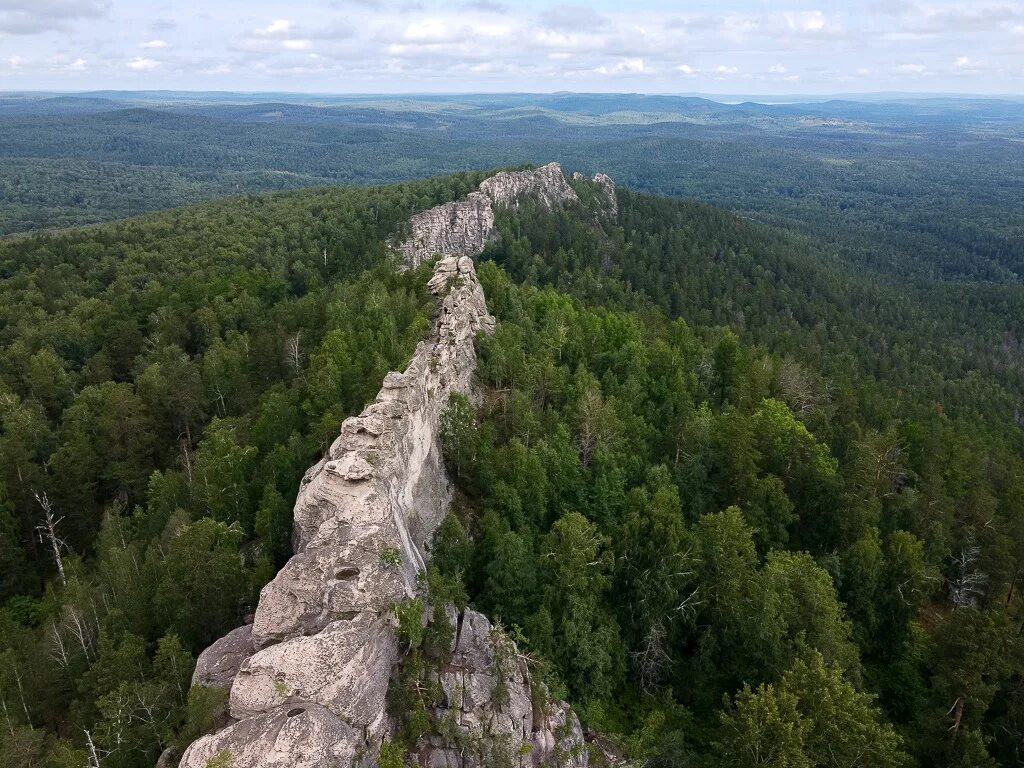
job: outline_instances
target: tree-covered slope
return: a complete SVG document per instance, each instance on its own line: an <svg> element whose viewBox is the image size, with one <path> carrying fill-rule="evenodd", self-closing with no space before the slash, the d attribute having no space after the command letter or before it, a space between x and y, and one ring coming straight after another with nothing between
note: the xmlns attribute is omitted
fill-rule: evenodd
<svg viewBox="0 0 1024 768"><path fill-rule="evenodd" d="M1022 101L938 99L792 104L721 104L702 99L620 94L511 94L426 97L337 97L272 94L107 93L48 99L29 94L0 96L0 234L107 220L220 195L330 183L388 183L470 168L558 160L568 167L607 172L633 190L697 199L824 239L851 263L918 281L979 280L1019 285L1024 264Z"/></svg>
<svg viewBox="0 0 1024 768"><path fill-rule="evenodd" d="M567 694L595 736L594 765L603 748L660 766L749 765L770 747L777 765L1019 765L1023 715L1020 579L1024 562L1024 463L1014 410L1021 402L1019 351L1007 334L1017 320L1015 294L1000 288L912 288L856 273L813 242L702 205L621 192L615 220L595 214L586 182L576 185L585 204L547 212L525 204L499 218L499 235L478 269L498 329L478 342L480 407L459 400L445 418L446 457L462 498L434 544L434 561L448 587L503 624L556 694ZM84 766L90 740L107 768L151 766L163 747L197 737L217 703L187 688L195 653L250 611L256 591L289 554L290 507L302 472L429 327L425 272L393 273L385 244L412 212L467 193L480 177L462 176L385 188L312 190L230 200L0 245L0 718L0 766ZM411 670L400 719L410 740L433 728L427 695ZM52 508L64 578L46 536L36 533Z"/></svg>
<svg viewBox="0 0 1024 768"><path fill-rule="evenodd" d="M430 326L434 303L424 289L427 270L396 274L385 243L412 212L467 193L480 179L468 176L379 189L330 189L211 203L100 227L20 240L0 246L0 604L0 731L0 765L84 765L87 737L105 754L103 766L150 766L170 739L194 737L206 701L195 701L183 726L193 656L249 612L258 591L290 554L291 506L303 471L335 435L343 418L362 409L387 371L401 367ZM56 543L36 529L45 519L51 509Z"/></svg>

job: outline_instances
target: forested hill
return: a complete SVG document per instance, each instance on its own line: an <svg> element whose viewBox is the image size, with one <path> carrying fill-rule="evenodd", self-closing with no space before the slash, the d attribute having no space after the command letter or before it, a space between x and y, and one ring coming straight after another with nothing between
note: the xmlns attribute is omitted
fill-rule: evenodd
<svg viewBox="0 0 1024 768"><path fill-rule="evenodd" d="M900 99L793 104L723 104L702 99L632 94L499 94L487 96L337 97L272 94L103 93L48 98L41 94L0 94L0 234L104 221L218 196L331 184L380 184L496 165L561 161L566 167L605 172L633 190L698 199L826 240L852 264L916 280L979 280L1019 285L1024 269L1024 102L989 99Z"/></svg>
<svg viewBox="0 0 1024 768"><path fill-rule="evenodd" d="M1004 286L912 288L854 271L810 241L707 206L620 191L617 219L595 215L592 187L580 182L583 205L548 211L526 204L499 217L499 235L478 269L498 329L479 341L481 404L458 400L445 419L446 458L463 500L438 534L433 560L450 594L501 621L557 696L568 695L594 737L592 766L615 754L658 766L745 765L770 746L780 765L1018 765L1024 736L1024 654L1019 580L1024 573L1024 456L1018 296ZM395 274L386 243L412 212L467 194L482 177L464 175L390 187L310 190L208 203L122 222L0 243L0 766L85 766L90 741L108 768L151 766L167 745L184 745L209 728L220 703L188 686L196 653L251 611L257 591L290 554L290 508L301 475L347 415L360 411L387 370L399 369L431 324L425 269ZM406 669L390 703L406 747L435 730L427 666ZM60 557L36 533L51 510Z"/></svg>

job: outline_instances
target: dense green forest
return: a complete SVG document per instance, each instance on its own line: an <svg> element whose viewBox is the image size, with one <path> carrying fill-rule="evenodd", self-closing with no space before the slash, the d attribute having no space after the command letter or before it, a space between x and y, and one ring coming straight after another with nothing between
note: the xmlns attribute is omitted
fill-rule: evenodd
<svg viewBox="0 0 1024 768"><path fill-rule="evenodd" d="M1024 640L1019 585L1024 559L1024 466L1021 427L1004 413L1008 402L1020 402L1019 379L1011 391L952 352L949 338L929 340L918 320L884 313L886 289L857 280L792 237L776 235L711 208L623 193L620 226L601 226L571 213L544 214L527 206L507 216L481 275L499 331L481 345L481 378L489 393L477 413L461 402L448 414L448 460L469 502L446 526L440 566L452 577L462 576L471 599L507 624L598 730L617 734L621 753L659 765L1019 765L1024 758ZM897 337L898 325L917 346L877 348L874 340Z"/></svg>
<svg viewBox="0 0 1024 768"><path fill-rule="evenodd" d="M433 300L425 290L426 270L396 274L385 243L411 212L464 194L480 182L474 175L386 188L326 190L212 203L94 229L22 240L0 247L0 704L0 766L83 766L89 738L111 766L151 766L168 742L196 736L206 701L187 702L194 655L242 619L262 586L290 554L291 508L301 475L336 435L341 421L374 396L386 371L401 367L432 324Z"/></svg>
<svg viewBox="0 0 1024 768"><path fill-rule="evenodd" d="M899 284L850 263L816 241L701 204L621 191L615 220L594 214L589 185L580 183L583 206L547 212L527 204L499 216L499 235L478 268L498 329L479 340L481 405L456 398L444 419L445 458L462 493L434 543L435 583L504 624L557 695L569 696L599 748L656 766L987 766L1024 764L1024 613L1019 590L1024 571L1024 461L1019 296L1014 285ZM289 555L291 506L302 471L320 454L346 415L362 408L388 369L400 368L431 322L424 270L395 274L385 243L411 212L463 195L482 178L469 174L383 188L323 189L241 197L99 226L0 243L0 604L0 766L84 766L90 741L110 768L151 766L164 746L193 739L217 704L187 687L196 653L251 610L256 591ZM430 723L399 710L413 739Z"/></svg>
<svg viewBox="0 0 1024 768"><path fill-rule="evenodd" d="M606 172L633 190L698 199L826 240L851 263L917 280L950 279L1018 283L1024 271L1024 133L1024 103L1019 101L934 99L790 104L721 104L703 99L633 95L533 94L399 98L289 97L285 95L102 93L49 99L39 95L0 95L0 234L95 222L216 196L330 183L385 183L475 168L559 160L568 167Z"/></svg>

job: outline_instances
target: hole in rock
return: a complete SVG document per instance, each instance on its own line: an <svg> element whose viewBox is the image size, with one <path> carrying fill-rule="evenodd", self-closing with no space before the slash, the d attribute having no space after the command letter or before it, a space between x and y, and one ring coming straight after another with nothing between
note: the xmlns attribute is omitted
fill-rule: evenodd
<svg viewBox="0 0 1024 768"><path fill-rule="evenodd" d="M347 580L356 577L360 572L358 568L352 567L344 567L339 570L336 575L336 580Z"/></svg>
<svg viewBox="0 0 1024 768"><path fill-rule="evenodd" d="M286 713L288 718L294 717L300 715L305 712L304 708L299 707L291 709Z"/></svg>

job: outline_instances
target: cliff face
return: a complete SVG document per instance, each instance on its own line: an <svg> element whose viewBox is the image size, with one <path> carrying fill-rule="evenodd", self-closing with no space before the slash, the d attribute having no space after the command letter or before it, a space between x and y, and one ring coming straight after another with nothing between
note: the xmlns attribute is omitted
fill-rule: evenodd
<svg viewBox="0 0 1024 768"><path fill-rule="evenodd" d="M480 183L479 191L471 193L466 199L445 204L415 215L410 219L411 236L397 248L407 264L414 267L439 253L477 256L494 234L494 206L504 207L515 206L524 196L536 199L549 208L558 205L579 202L578 196L566 180L559 163L551 163L535 170L499 173Z"/></svg>
<svg viewBox="0 0 1024 768"><path fill-rule="evenodd" d="M373 766L381 744L393 728L384 706L388 685L400 656L392 605L416 595L417 575L425 569L430 538L447 512L451 496L439 445L440 417L452 392L469 393L475 365L474 336L494 329L470 255L478 254L494 231L492 201L510 205L526 194L536 194L548 205L577 199L556 164L535 171L496 175L467 199L419 214L413 225L413 238L397 248L411 265L441 253L428 289L438 297L439 311L432 335L420 344L404 373L388 373L374 403L344 423L327 456L304 474L294 511L294 556L262 591L252 624L232 631L201 654L192 684L230 690L224 728L189 745L181 760L181 768L204 768L222 763L237 768L312 768L316 766ZM452 621L458 627L451 664L437 674L446 697L438 718L454 724L455 738L425 740L418 755L422 765L468 768L492 764L497 743L523 765L586 766L579 723L568 707L531 694L529 673L510 642L492 629L484 616L468 610Z"/></svg>

